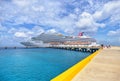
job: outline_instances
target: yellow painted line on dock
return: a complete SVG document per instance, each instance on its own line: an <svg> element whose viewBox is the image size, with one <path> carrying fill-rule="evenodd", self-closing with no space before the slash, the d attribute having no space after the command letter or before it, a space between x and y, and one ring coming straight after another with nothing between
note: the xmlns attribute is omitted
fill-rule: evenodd
<svg viewBox="0 0 120 81"><path fill-rule="evenodd" d="M87 65L91 60L91 59L99 53L101 49L99 49L99 50L95 52L81 61L76 64L67 70L56 77L51 80L52 81L71 81L73 77L85 67L85 65Z"/></svg>

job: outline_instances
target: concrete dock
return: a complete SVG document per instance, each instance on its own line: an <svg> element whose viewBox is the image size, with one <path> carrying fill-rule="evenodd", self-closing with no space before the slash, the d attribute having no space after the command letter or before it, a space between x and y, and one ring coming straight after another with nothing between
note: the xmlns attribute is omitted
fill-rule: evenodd
<svg viewBox="0 0 120 81"><path fill-rule="evenodd" d="M113 47L109 48L104 48L100 53L96 55L90 63L85 66L85 68L80 71L72 80L73 81L120 81L120 47Z"/></svg>

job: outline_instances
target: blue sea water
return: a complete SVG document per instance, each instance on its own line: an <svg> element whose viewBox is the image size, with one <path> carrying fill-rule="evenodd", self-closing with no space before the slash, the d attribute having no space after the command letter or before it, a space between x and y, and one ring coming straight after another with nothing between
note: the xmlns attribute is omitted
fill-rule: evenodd
<svg viewBox="0 0 120 81"><path fill-rule="evenodd" d="M1 49L0 52L0 81L49 81L53 78L69 68L75 64L79 61L91 54L90 53L86 53L73 51L57 49L45 48L39 48L37 49Z"/></svg>

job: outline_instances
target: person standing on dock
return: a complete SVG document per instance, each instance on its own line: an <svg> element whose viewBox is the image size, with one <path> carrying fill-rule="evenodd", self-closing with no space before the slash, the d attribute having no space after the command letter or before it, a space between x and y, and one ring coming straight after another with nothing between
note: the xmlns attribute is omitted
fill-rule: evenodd
<svg viewBox="0 0 120 81"><path fill-rule="evenodd" d="M109 46L108 44L108 48L111 48L110 44Z"/></svg>
<svg viewBox="0 0 120 81"><path fill-rule="evenodd" d="M104 45L102 43L101 46L102 50L104 47Z"/></svg>

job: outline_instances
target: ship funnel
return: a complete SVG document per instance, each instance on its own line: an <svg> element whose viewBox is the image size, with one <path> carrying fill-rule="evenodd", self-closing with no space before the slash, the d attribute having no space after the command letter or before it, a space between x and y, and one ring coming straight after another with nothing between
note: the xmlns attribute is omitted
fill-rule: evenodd
<svg viewBox="0 0 120 81"><path fill-rule="evenodd" d="M85 32L79 32L78 36L83 36L83 33Z"/></svg>

